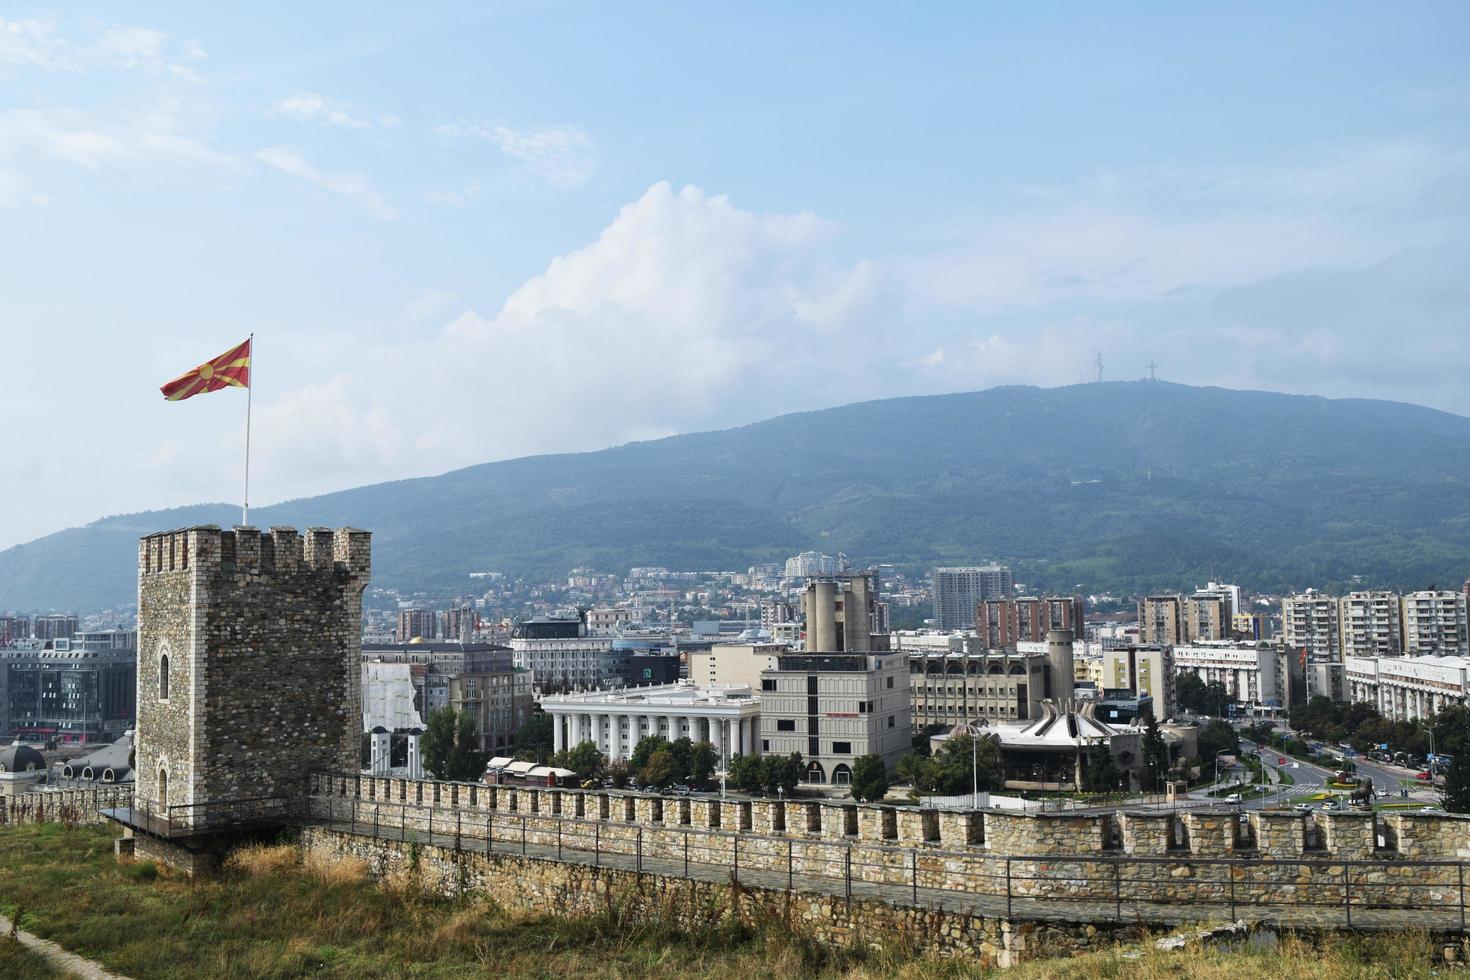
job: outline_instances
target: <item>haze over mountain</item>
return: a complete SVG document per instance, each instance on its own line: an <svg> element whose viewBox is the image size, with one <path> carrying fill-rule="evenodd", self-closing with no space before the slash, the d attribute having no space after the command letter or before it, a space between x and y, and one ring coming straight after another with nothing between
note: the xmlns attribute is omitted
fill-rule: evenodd
<svg viewBox="0 0 1470 980"><path fill-rule="evenodd" d="M857 562L930 563L1002 559L1017 565L1018 579L1037 589L1132 590L1191 587L1212 576L1258 588L1459 586L1470 568L1470 419L1408 404L1192 387L1160 382L1113 382L1057 388L1003 387L970 393L890 399L785 416L730 430L683 435L587 453L537 456L479 465L433 477L372 485L252 510L255 525L357 525L374 531L374 583L403 589L474 590L473 570L555 577L578 564L614 571L654 563L678 569L734 569L808 549L845 552ZM236 506L215 504L107 518L0 552L0 608L96 610L132 600L138 535L207 521L227 526L239 520Z"/></svg>

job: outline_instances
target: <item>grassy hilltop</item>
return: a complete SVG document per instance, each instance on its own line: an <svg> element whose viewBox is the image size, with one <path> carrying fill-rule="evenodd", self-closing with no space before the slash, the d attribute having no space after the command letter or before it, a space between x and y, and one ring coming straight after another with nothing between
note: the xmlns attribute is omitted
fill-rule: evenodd
<svg viewBox="0 0 1470 980"><path fill-rule="evenodd" d="M1435 968L1425 936L1362 936L1318 948L1292 941L1272 950L1159 952L1149 945L1026 964L1006 971L984 971L971 962L820 948L782 930L763 934L716 926L695 934L619 922L615 911L594 918L516 917L480 900L432 898L396 882L373 883L357 860L305 861L293 845L244 850L219 879L193 882L175 877L147 862L116 864L109 830L46 825L0 828L0 912L20 920L21 927L137 980L209 977L265 978L307 976L362 978L494 976L511 977L779 977L910 978L914 980L990 976L1016 980L1185 977L1232 980L1245 975L1330 980L1351 977L1422 977ZM0 938L0 975L20 978L56 976L48 965Z"/></svg>

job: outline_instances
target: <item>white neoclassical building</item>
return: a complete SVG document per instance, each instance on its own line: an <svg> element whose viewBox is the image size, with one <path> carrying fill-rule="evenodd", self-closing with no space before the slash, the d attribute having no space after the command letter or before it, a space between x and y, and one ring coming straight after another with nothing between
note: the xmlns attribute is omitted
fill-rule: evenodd
<svg viewBox="0 0 1470 980"><path fill-rule="evenodd" d="M542 696L540 703L544 711L553 718L554 748L557 752L590 740L611 760L628 759L641 737L658 734L672 741L688 736L694 742L708 742L716 749L722 764L736 754L747 755L758 752L760 700L747 685L723 685L701 688L685 683L607 691L592 691Z"/></svg>

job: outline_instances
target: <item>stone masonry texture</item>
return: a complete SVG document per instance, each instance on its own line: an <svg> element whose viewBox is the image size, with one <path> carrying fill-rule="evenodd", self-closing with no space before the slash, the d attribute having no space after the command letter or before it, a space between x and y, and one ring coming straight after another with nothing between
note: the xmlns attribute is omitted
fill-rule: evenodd
<svg viewBox="0 0 1470 980"><path fill-rule="evenodd" d="M361 597L370 575L370 533L355 529L309 529L304 536L289 528L222 530L204 526L146 536L139 543L139 644L136 796L157 813L172 805L171 820L196 823L208 814L227 812L232 801L304 794L306 774L314 768L356 768L359 752L361 705L360 673Z"/></svg>

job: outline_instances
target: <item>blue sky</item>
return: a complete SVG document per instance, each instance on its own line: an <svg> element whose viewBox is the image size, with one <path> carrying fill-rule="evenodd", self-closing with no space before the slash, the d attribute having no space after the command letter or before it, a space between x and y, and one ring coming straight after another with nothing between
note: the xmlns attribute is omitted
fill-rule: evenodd
<svg viewBox="0 0 1470 980"><path fill-rule="evenodd" d="M1467 220L1470 216L1470 5L1445 4L664 4L218 5L0 4L0 405L8 464L0 476L0 547L107 514L238 496L244 403L237 391L166 405L156 386L256 332L253 500L261 503L528 453L584 449L869 398L1013 384L1087 381L1100 351L1108 378L1141 377L1150 358L1171 381L1407 400L1470 415Z"/></svg>

